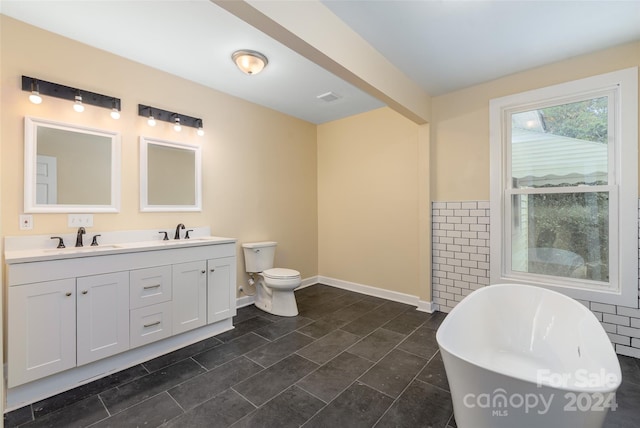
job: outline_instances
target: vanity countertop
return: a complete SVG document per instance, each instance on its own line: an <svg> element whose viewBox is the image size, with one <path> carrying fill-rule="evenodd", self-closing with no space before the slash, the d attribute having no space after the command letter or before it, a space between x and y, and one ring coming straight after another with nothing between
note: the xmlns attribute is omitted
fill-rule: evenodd
<svg viewBox="0 0 640 428"><path fill-rule="evenodd" d="M145 231L129 232L125 235L121 232L103 233L104 238L98 246L92 246L56 248L54 241L50 240L50 236L34 237L5 237L5 263L10 264L54 260L86 257L147 251L153 251L185 247L202 246L216 244L236 243L236 238L210 236L208 228L196 228L193 236L189 239L178 239L162 240L160 236L155 239L148 239L156 236ZM117 239L127 235L128 239ZM144 239L138 240L134 239L137 237ZM68 238L64 242L71 242ZM157 234L157 230L151 231Z"/></svg>

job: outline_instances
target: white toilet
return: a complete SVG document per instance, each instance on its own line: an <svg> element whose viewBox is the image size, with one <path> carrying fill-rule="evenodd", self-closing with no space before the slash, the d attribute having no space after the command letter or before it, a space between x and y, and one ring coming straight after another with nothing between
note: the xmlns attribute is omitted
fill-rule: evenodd
<svg viewBox="0 0 640 428"><path fill-rule="evenodd" d="M296 270L281 268L273 268L275 253L277 242L270 241L266 242L246 243L242 245L244 253L246 272L250 274L251 278L250 282L256 281L255 306L265 311L275 315L292 317L298 315L298 311L294 291L301 283L300 273Z"/></svg>

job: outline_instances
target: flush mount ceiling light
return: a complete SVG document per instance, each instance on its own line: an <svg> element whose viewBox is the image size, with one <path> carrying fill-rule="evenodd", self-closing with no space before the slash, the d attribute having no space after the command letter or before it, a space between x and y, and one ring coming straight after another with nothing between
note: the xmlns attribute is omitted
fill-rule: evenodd
<svg viewBox="0 0 640 428"><path fill-rule="evenodd" d="M250 50L238 50L232 54L232 59L241 71L249 75L254 75L260 73L265 68L268 63L268 59L262 54L256 51Z"/></svg>
<svg viewBox="0 0 640 428"><path fill-rule="evenodd" d="M73 109L80 112L83 111L86 105L95 106L109 109L113 118L119 115L121 108L121 100L117 98L63 85L22 75L22 90L30 93L29 100L35 104L40 104L43 100L42 96L48 96L73 101Z"/></svg>

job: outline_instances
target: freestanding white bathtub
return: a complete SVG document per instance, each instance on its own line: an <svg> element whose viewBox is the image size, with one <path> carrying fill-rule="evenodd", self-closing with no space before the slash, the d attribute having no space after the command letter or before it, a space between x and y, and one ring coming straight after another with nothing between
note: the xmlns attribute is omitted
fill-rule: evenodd
<svg viewBox="0 0 640 428"><path fill-rule="evenodd" d="M442 354L451 392L457 426L461 428L601 428L609 408L615 409L615 393L621 382L621 372L619 363L609 338L595 316L580 303L559 293L539 287L513 284L496 284L474 291L459 303L444 320L437 332L437 341Z"/></svg>

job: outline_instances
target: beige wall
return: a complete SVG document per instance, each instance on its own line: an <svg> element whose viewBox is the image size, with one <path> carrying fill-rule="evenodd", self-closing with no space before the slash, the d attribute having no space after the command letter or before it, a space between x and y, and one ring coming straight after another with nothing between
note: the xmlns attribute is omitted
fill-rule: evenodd
<svg viewBox="0 0 640 428"><path fill-rule="evenodd" d="M2 110L0 115L1 139L1 236L12 235L69 233L66 214L33 214L35 228L31 231L19 231L18 216L23 212L23 160L24 116L32 116L121 132L122 139L122 193L120 214L94 214L94 231L104 231L174 227L179 221L189 226L210 226L215 235L236 237L239 242L266 240L279 241L276 260L279 265L299 270L303 277L315 276L317 272L317 166L316 126L202 86L53 34L1 15L1 66ZM139 139L140 135L201 146L203 158L203 211L199 213L139 213ZM122 98L122 117L117 122L110 118L108 110L90 106L81 114L74 112L70 102L49 97L39 106L31 104L20 86L21 74ZM198 138L194 129L185 127L180 134L174 132L170 124L161 122L153 129L137 113L138 103L203 118L206 135ZM239 248L238 282L244 282L244 262Z"/></svg>
<svg viewBox="0 0 640 428"><path fill-rule="evenodd" d="M431 164L432 198L437 201L482 200L489 200L489 100L495 98L626 68L640 65L640 41L574 58L509 76L483 84L441 96L432 98L432 114L431 139L432 143Z"/></svg>
<svg viewBox="0 0 640 428"><path fill-rule="evenodd" d="M422 128L389 108L383 108L318 126L318 206L319 274L332 278L372 286L425 298L430 294L420 276L420 239L425 236L419 231L419 213L421 205L419 178L423 169L428 167L428 158L421 167L420 160L426 159L420 152L421 145L429 143L421 135Z"/></svg>

